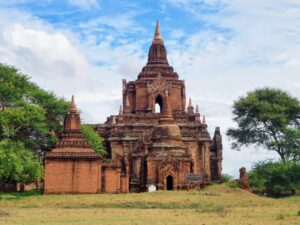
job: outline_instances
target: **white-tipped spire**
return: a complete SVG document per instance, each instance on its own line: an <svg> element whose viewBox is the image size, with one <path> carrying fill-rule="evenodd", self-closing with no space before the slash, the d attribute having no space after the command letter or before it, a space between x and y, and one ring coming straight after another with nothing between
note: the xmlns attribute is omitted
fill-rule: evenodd
<svg viewBox="0 0 300 225"><path fill-rule="evenodd" d="M155 35L154 33L153 43L162 44L164 43L163 40L161 36L160 29L160 25L158 19L156 22Z"/></svg>
<svg viewBox="0 0 300 225"><path fill-rule="evenodd" d="M119 115L122 115L123 113L122 105L120 105L119 111Z"/></svg>
<svg viewBox="0 0 300 225"><path fill-rule="evenodd" d="M198 105L196 105L196 114L200 114Z"/></svg>
<svg viewBox="0 0 300 225"><path fill-rule="evenodd" d="M192 100L190 96L189 101L189 106L192 106Z"/></svg>
<svg viewBox="0 0 300 225"><path fill-rule="evenodd" d="M72 112L77 112L77 110L75 102L74 95L72 95L70 108L69 111Z"/></svg>

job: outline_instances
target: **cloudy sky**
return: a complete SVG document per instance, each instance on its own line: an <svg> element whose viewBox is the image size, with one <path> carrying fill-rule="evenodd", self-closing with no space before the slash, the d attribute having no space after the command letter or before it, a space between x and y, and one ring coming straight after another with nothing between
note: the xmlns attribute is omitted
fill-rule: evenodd
<svg viewBox="0 0 300 225"><path fill-rule="evenodd" d="M213 134L214 126L220 126L223 133L224 147L224 172L237 176L240 166L250 167L255 161L278 157L260 148L251 147L239 152L230 149L230 143L224 133L228 127L233 126L231 108L233 101L255 88L268 86L284 89L294 96L300 98L300 0L294 0L229 0L162 0L132 1L116 0L112 1L100 0L47 0L43 1L27 0L0 0L0 62L14 65L32 78L32 80L45 89L52 90L59 96L69 99L74 94L82 114L83 122L96 123L104 122L106 117L112 114L117 114L121 99L121 79L134 80L145 63L148 51L154 31L156 18L160 21L162 34L168 51L169 62L186 82L187 96L191 96L194 105L198 104L202 115L206 115L209 131Z"/></svg>

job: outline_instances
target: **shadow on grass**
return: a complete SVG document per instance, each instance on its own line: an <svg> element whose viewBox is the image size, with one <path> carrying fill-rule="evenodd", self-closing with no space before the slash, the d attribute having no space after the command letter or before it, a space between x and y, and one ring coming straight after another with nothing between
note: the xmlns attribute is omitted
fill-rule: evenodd
<svg viewBox="0 0 300 225"><path fill-rule="evenodd" d="M31 191L17 192L0 192L0 200L4 200L9 201L19 200L23 199L27 197L33 196L37 196L42 195L42 191L40 190L29 190Z"/></svg>
<svg viewBox="0 0 300 225"><path fill-rule="evenodd" d="M142 209L192 209L196 210L196 212L208 213L213 212L222 213L226 213L230 210L223 205L217 204L211 204L209 205L197 202L187 204L175 203L161 203L155 202L151 203L145 202L129 202L127 203L119 203L113 204L115 203L97 204L90 204L68 205L62 205L61 207L65 209L73 209L94 208L109 208Z"/></svg>

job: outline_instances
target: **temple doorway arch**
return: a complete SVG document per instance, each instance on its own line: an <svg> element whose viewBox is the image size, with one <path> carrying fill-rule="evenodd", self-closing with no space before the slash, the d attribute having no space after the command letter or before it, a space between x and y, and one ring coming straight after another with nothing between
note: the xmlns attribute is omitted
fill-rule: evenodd
<svg viewBox="0 0 300 225"><path fill-rule="evenodd" d="M163 100L161 96L159 95L158 95L155 100L155 113L161 113L162 112L163 104Z"/></svg>
<svg viewBox="0 0 300 225"><path fill-rule="evenodd" d="M166 182L167 186L167 190L173 190L173 178L170 174L168 177L167 175Z"/></svg>

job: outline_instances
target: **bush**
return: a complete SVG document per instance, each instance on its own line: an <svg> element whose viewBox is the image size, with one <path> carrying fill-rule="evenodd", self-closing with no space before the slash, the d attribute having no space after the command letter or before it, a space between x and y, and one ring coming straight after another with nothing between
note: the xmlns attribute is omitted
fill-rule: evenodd
<svg viewBox="0 0 300 225"><path fill-rule="evenodd" d="M18 182L26 184L27 183L35 182L42 177L43 172L42 163L31 150L25 148L24 144L19 141L1 140L0 143L0 183L11 182Z"/></svg>
<svg viewBox="0 0 300 225"><path fill-rule="evenodd" d="M82 125L81 126L81 130L85 139L91 146L93 150L99 153L103 156L107 156L108 155L105 148L104 149L103 142L103 138L98 135L93 129L90 125L84 124Z"/></svg>
<svg viewBox="0 0 300 225"><path fill-rule="evenodd" d="M228 182L227 181L226 185L231 188L241 188L239 183L237 181L233 180Z"/></svg>
<svg viewBox="0 0 300 225"><path fill-rule="evenodd" d="M221 182L223 183L233 180L233 177L231 175L227 174L221 174Z"/></svg>
<svg viewBox="0 0 300 225"><path fill-rule="evenodd" d="M288 195L295 194L296 190L300 188L300 164L290 163L285 163L269 161L264 161L255 164L249 173L250 186L256 189L260 192L266 193L269 195L273 196Z"/></svg>

